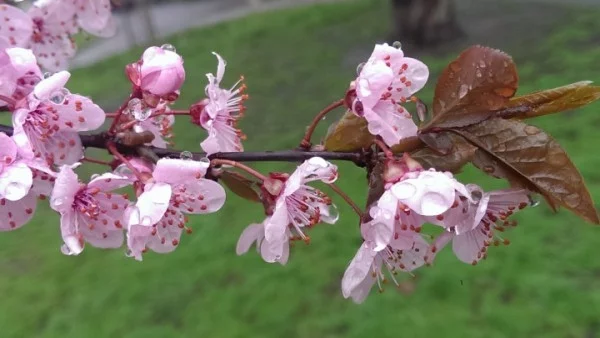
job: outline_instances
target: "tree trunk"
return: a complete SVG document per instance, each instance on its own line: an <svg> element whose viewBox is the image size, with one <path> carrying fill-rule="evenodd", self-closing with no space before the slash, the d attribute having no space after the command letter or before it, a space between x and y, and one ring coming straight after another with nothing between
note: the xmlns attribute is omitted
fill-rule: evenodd
<svg viewBox="0 0 600 338"><path fill-rule="evenodd" d="M455 8L453 0L392 0L392 11L394 27L393 38L397 40L410 42L420 46L430 46L462 36L463 32L457 22Z"/></svg>

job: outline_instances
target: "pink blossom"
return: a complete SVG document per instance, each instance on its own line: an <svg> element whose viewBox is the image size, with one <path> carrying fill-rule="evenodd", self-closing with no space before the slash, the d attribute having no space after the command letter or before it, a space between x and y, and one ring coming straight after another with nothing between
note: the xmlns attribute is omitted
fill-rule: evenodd
<svg viewBox="0 0 600 338"><path fill-rule="evenodd" d="M144 91L156 96L162 97L176 92L180 89L185 79L185 71L183 65L183 59L175 52L158 47L150 47L144 51L140 61L129 66L128 71L130 79L135 85L140 87Z"/></svg>
<svg viewBox="0 0 600 338"><path fill-rule="evenodd" d="M448 230L437 237L430 250L432 256L428 258L429 262L433 261L435 254L441 250L448 242L452 241L453 250L458 259L466 263L475 265L478 261L487 256L487 249L494 241L494 230L503 230L505 226L513 225L517 222L510 222L506 219L517 211L529 205L529 196L527 190L513 189L507 189L482 194L476 204L467 200L461 200L458 206L448 211L440 225L442 225ZM482 190L478 187L471 187L471 190Z"/></svg>
<svg viewBox="0 0 600 338"><path fill-rule="evenodd" d="M257 227L252 224L242 235L238 243L238 254L247 251L239 248L249 248L253 239L260 243L261 253L264 260L268 262L278 262L283 263L287 260L290 239L296 240L301 239L308 242L309 238L303 233L302 228L311 227L320 222L332 224L338 220L337 210L328 198L321 191L307 185L307 183L318 180L327 183L333 183L337 178L337 167L319 157L314 157L301 164L291 176L272 175L272 179L264 184L265 192L276 197L274 201L273 209L266 212L270 215L263 221L264 231L264 240L261 236L254 237L255 230L250 230Z"/></svg>
<svg viewBox="0 0 600 338"><path fill-rule="evenodd" d="M225 191L219 184L211 180L203 178L209 166L208 162L172 159L161 159L157 163L152 174L152 180L145 183L144 189L128 216L128 246L131 253L136 259L141 260L141 255L147 248L159 253L164 253L173 251L179 243L179 239L187 221L185 214L204 214L216 212L222 207L225 201Z"/></svg>
<svg viewBox="0 0 600 338"><path fill-rule="evenodd" d="M28 46L33 32L33 22L29 15L16 7L4 4L0 4L0 22L2 23L0 26L0 46L23 47Z"/></svg>
<svg viewBox="0 0 600 338"><path fill-rule="evenodd" d="M201 126L208 131L208 138L201 143L202 148L208 155L218 152L232 152L243 151L241 140L245 137L237 127L237 122L243 115L244 108L243 102L249 97L243 93L246 87L244 84L238 87L243 78L242 78L229 89L223 89L219 87L224 74L226 63L219 54L213 53L218 58L218 64L216 77L211 73L207 74L209 83L205 89L207 98L192 107L191 112L193 122Z"/></svg>
<svg viewBox="0 0 600 338"><path fill-rule="evenodd" d="M121 246L123 241L123 214L129 205L129 201L126 196L111 191L127 186L131 183L128 178L110 173L106 173L94 178L87 184L81 183L71 167L66 165L61 167L55 182L50 201L50 207L61 214L61 232L64 244L60 250L67 255L77 255L82 252L86 241L93 246L101 248L116 248Z"/></svg>
<svg viewBox="0 0 600 338"><path fill-rule="evenodd" d="M32 93L28 96L26 105L16 110L13 115L14 137L19 144L30 148L36 156L44 159L50 164L71 164L83 157L83 150L78 132L96 129L102 125L105 119L105 112L88 98L75 94L71 94L64 87L70 75L68 72L59 72L50 77L39 82L35 87Z"/></svg>
<svg viewBox="0 0 600 338"><path fill-rule="evenodd" d="M384 273L384 268L389 271L389 276L396 285L399 285L394 275L399 271L409 272L421 266L425 263L425 257L429 244L424 240L420 234L412 231L402 231L382 250L378 250L376 244L368 240L365 240L352 260L346 270L342 279L342 293L345 298L352 298L354 302L361 303L366 299L372 286L377 283L379 290L383 291L383 284L387 279Z"/></svg>
<svg viewBox="0 0 600 338"><path fill-rule="evenodd" d="M367 120L370 133L381 136L384 141L390 146L396 144L403 138L416 135L417 128L408 112L400 105L424 86L428 78L429 72L427 66L420 61L411 58L405 57L401 49L392 47L386 44L377 44L369 59L362 68L352 87L356 96L352 104L352 109L357 115L362 116Z"/></svg>
<svg viewBox="0 0 600 338"><path fill-rule="evenodd" d="M49 169L35 160L23 157L23 153L11 138L4 133L0 133L0 231L14 230L20 227L30 220L35 211L37 202L37 195L48 192L43 189L45 182L52 184L53 178Z"/></svg>
<svg viewBox="0 0 600 338"><path fill-rule="evenodd" d="M75 0L75 6L77 18L77 24L85 31L96 36L103 37L112 37L116 32L116 25L111 13L111 7L110 0Z"/></svg>
<svg viewBox="0 0 600 338"><path fill-rule="evenodd" d="M244 230L240 236L236 248L236 254L241 255L247 253L251 246L256 243L257 252L261 254L262 257L266 262L273 261L274 256L276 261L283 265L287 263L289 256L289 246L286 241L282 247L283 251L279 252L277 251L273 252L272 247L268 242L264 240L265 237L264 224L260 223L258 224L251 224L247 227Z"/></svg>
<svg viewBox="0 0 600 338"><path fill-rule="evenodd" d="M28 95L32 91L34 87L43 77L40 69L37 64L36 58L30 50L19 48L9 48L5 50L0 50L0 95L12 98L15 102L19 101ZM0 106L7 104L0 100Z"/></svg>

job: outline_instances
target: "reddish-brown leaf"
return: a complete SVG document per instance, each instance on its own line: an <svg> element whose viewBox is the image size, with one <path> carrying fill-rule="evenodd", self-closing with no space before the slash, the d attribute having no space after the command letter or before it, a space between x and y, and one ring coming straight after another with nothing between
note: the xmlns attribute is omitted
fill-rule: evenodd
<svg viewBox="0 0 600 338"><path fill-rule="evenodd" d="M373 136L369 133L366 120L348 111L336 122L330 126L324 141L324 146L327 151L354 151L369 147L373 141Z"/></svg>
<svg viewBox="0 0 600 338"><path fill-rule="evenodd" d="M258 182L251 180L242 175L238 173L233 171L229 171L225 170L220 174L219 178L232 192L241 197L247 200L256 202L261 203L261 199L259 194L257 190L259 186Z"/></svg>
<svg viewBox="0 0 600 338"><path fill-rule="evenodd" d="M516 67L511 57L502 51L482 46L472 46L464 51L457 59L453 61L445 68L437 82L433 103L433 117L422 129L433 127L456 127L469 125L490 118L495 110L505 107L511 97L515 94L518 84L518 77Z"/></svg>
<svg viewBox="0 0 600 338"><path fill-rule="evenodd" d="M438 170L449 171L456 173L460 171L463 166L471 161L477 148L458 135L450 133L438 133L444 136L445 139L450 142L450 146L446 152L440 152L428 147L422 148L411 153L411 157L421 163L426 168L434 168Z"/></svg>
<svg viewBox="0 0 600 338"><path fill-rule="evenodd" d="M512 98L506 108L522 108L520 113L514 115L515 118L522 118L520 119L535 117L565 111L583 106L596 100L600 99L600 87L592 86L590 81L583 81L551 89L540 91L525 95Z"/></svg>
<svg viewBox="0 0 600 338"><path fill-rule="evenodd" d="M543 131L536 127L528 125L520 121L495 118L468 127L463 130L454 130L461 135L471 143L479 148L475 163L487 173L495 176L507 178L513 186L525 187L531 190L541 193L555 210L561 205L588 221L598 224L600 220L590 195L580 174L565 152L556 141Z"/></svg>

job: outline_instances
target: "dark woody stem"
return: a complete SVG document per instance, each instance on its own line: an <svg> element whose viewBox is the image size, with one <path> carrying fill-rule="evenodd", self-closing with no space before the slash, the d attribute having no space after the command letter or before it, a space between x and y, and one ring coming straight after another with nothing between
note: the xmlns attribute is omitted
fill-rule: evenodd
<svg viewBox="0 0 600 338"><path fill-rule="evenodd" d="M311 142L310 142L312 135L318 124L326 115L335 109L344 105L344 98L334 102L325 108L315 116L313 120L307 130L303 139L300 144L300 149L309 149L311 146Z"/></svg>

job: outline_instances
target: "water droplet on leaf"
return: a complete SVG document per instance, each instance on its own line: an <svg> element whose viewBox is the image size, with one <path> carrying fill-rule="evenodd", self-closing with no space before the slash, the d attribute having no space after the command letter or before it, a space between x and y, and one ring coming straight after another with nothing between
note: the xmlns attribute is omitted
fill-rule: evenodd
<svg viewBox="0 0 600 338"><path fill-rule="evenodd" d="M459 89L458 96L462 99L468 93L469 89L468 85L464 84L462 84Z"/></svg>

